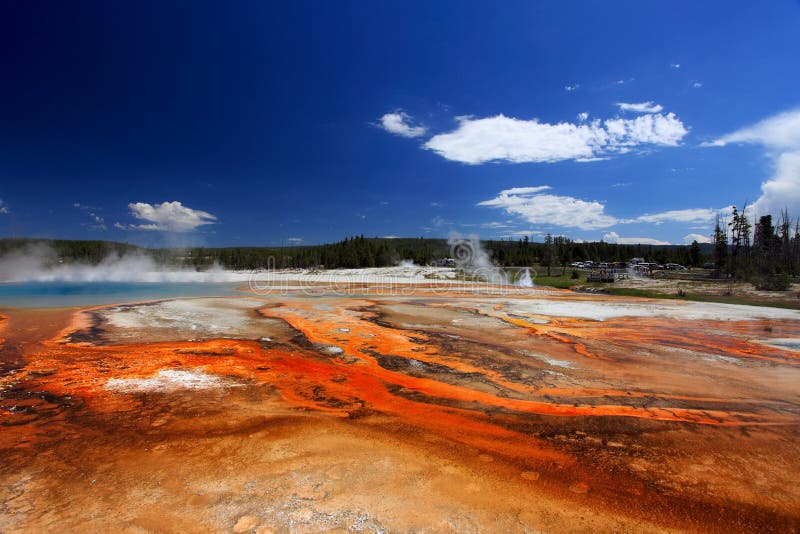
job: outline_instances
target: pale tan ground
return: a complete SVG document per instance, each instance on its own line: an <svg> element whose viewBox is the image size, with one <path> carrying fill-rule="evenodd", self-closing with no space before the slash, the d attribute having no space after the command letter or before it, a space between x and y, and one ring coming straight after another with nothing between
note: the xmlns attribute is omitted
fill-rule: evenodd
<svg viewBox="0 0 800 534"><path fill-rule="evenodd" d="M742 282L709 281L680 280L651 278L632 278L620 280L614 283L614 287L622 287L643 289L668 294L676 294L679 288L692 294L723 296L731 292L733 296L758 298L766 301L773 300L779 301L792 300L800 302L800 283L792 284L789 291L758 291L752 283Z"/></svg>

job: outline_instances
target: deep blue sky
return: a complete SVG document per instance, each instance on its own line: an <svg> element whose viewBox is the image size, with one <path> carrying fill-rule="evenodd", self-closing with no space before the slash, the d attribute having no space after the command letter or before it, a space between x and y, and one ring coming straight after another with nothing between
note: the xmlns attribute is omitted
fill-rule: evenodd
<svg viewBox="0 0 800 534"><path fill-rule="evenodd" d="M780 155L797 153L794 121L787 133L768 121L765 133L735 136L715 147L700 146L800 106L800 2L762 2L527 2L127 2L3 2L0 12L0 235L112 239L153 245L186 242L214 245L317 243L352 235L445 236L451 231L493 237L552 232L583 239L647 238L680 244L688 234L709 235L711 211L762 197L761 183L772 178L792 191L795 167L776 175ZM653 142L649 130L610 144L594 145L592 162L571 156L525 156L532 151L560 154L573 137L532 136L527 127L570 122L578 137L597 118L593 132L608 133L607 118L632 122L646 115L685 129L677 138ZM476 129L458 152L434 148L436 134L462 134L472 125ZM380 119L393 113L405 126L423 126L426 133L410 138L385 130ZM522 156L496 156L498 129L513 137L503 139L501 152L522 143ZM649 113L622 110L617 103L649 103ZM798 197L783 194L780 201L800 216ZM505 189L545 186L552 189L499 195ZM567 214L554 224L540 220L549 212ZM641 216L690 209L696 211L639 220ZM788 147L768 134L776 128L790 140ZM585 202L596 215L580 223L584 207ZM486 161L465 163L463 158L485 153ZM758 204L763 211L777 206L773 197ZM510 126L496 116L518 119ZM181 202L167 211L162 202Z"/></svg>

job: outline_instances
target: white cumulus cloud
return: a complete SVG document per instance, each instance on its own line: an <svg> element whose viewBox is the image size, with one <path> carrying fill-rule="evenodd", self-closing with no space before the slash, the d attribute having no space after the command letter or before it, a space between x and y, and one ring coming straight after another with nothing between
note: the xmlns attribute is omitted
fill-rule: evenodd
<svg viewBox="0 0 800 534"><path fill-rule="evenodd" d="M131 215L146 223L126 226L115 224L117 228L122 227L128 229L165 231L182 233L192 231L200 226L214 223L218 219L213 215L207 212L183 206L181 202L173 201L153 205L146 203L132 203L128 205Z"/></svg>
<svg viewBox="0 0 800 534"><path fill-rule="evenodd" d="M625 244L623 245L632 244L659 245L671 245L669 242L647 237L622 237L614 231L603 234L602 240L609 243Z"/></svg>
<svg viewBox="0 0 800 534"><path fill-rule="evenodd" d="M733 143L746 143L761 144L773 149L790 150L800 148L800 108L775 115L752 125L723 136L705 146L723 146Z"/></svg>
<svg viewBox="0 0 800 534"><path fill-rule="evenodd" d="M617 153L624 153L642 145L676 146L688 132L685 126L674 114L651 113L630 119L617 118L603 121L597 120L577 124L566 122L553 124L540 122L536 119L524 120L500 115L485 118L459 117L457 128L451 132L435 135L426 142L424 147L435 152L446 159L471 164L479 164L491 161L503 161L516 163L531 162L554 162L566 160L587 161L605 157Z"/></svg>
<svg viewBox="0 0 800 534"><path fill-rule="evenodd" d="M635 146L645 144L650 144L666 146L677 146L688 131L680 120L672 113L665 114L650 114L637 117L633 119L613 119L604 121L604 126L609 136L608 150L622 151Z"/></svg>
<svg viewBox="0 0 800 534"><path fill-rule="evenodd" d="M411 138L423 136L427 132L427 128L420 125L412 126L412 117L402 110L397 111L385 114L380 119L380 127L390 133L401 136Z"/></svg>
<svg viewBox="0 0 800 534"><path fill-rule="evenodd" d="M573 227L587 230L601 228L606 228L615 224L617 219L604 213L604 205L596 201L586 201L572 197L541 193L552 188L548 186L538 186L507 189L502 191L493 199L480 202L476 205L481 206L504 209L506 213L519 216L529 223L538 224L549 224L566 227Z"/></svg>
<svg viewBox="0 0 800 534"><path fill-rule="evenodd" d="M602 202L582 200L574 197L546 193L553 188L546 185L530 187L516 187L500 191L495 198L479 202L478 206L503 209L507 214L517 216L530 223L551 225L584 229L584 230L608 228L617 224L647 223L657 225L668 222L682 224L711 223L718 213L729 214L731 210L730 206L717 210L709 208L696 208L672 210L656 213L645 214L632 218L619 218L605 212L605 206Z"/></svg>
<svg viewBox="0 0 800 534"><path fill-rule="evenodd" d="M800 109L795 109L769 117L755 124L738 130L703 145L706 146L725 146L731 144L756 144L764 147L773 164L773 174L761 184L762 195L751 205L752 213L763 215L767 214L778 215L782 209L788 209L793 216L800 212Z"/></svg>
<svg viewBox="0 0 800 534"><path fill-rule="evenodd" d="M638 113L659 113L664 110L663 106L656 104L650 100L646 102L638 103L623 103L621 102L616 104L621 111L628 111Z"/></svg>
<svg viewBox="0 0 800 534"><path fill-rule="evenodd" d="M690 233L683 237L684 244L690 244L694 241L697 241L699 243L710 243L712 240L710 236L694 233Z"/></svg>

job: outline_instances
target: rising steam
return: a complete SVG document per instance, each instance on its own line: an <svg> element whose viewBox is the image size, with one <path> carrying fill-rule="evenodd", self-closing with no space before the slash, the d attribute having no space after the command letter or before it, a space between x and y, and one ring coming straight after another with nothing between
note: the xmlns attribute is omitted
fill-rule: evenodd
<svg viewBox="0 0 800 534"><path fill-rule="evenodd" d="M491 257L482 247L478 238L474 236L467 238L463 238L457 234L451 234L448 243L450 246L451 255L455 261L456 267L462 271L467 275L495 284L509 284L507 275L502 271L491 261Z"/></svg>
<svg viewBox="0 0 800 534"><path fill-rule="evenodd" d="M165 282L179 283L184 282L228 282L246 279L246 275L225 270L217 265L203 272L186 268L169 268L159 264L151 257L143 253L111 254L95 265L84 263L65 263L60 260L54 250L47 246L37 244L13 251L0 258L0 281L21 282Z"/></svg>
<svg viewBox="0 0 800 534"><path fill-rule="evenodd" d="M522 287L534 287L534 284L529 269L524 269L524 270L517 280L515 285Z"/></svg>

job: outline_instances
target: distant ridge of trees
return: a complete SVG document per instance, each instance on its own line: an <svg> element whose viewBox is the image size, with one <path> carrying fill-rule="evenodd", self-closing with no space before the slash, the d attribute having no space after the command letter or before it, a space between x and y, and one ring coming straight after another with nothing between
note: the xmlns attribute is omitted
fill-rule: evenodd
<svg viewBox="0 0 800 534"><path fill-rule="evenodd" d="M360 235L331 244L278 247L204 247L147 249L128 244L105 241L84 241L14 238L0 239L0 256L34 247L51 249L54 261L97 264L110 255L142 254L150 256L159 264L174 266L189 266L202 269L217 265L230 269L297 268L351 268L392 266L403 260L410 260L419 265L426 265L438 259L449 257L451 253L447 240L432 238L370 238ZM711 252L711 245L625 245L602 242L576 242L562 236L548 236L543 243L532 242L527 236L517 240L488 240L481 243L499 266L531 266L535 264L563 267L574 261L626 261L636 256L659 263L676 263L699 266Z"/></svg>
<svg viewBox="0 0 800 534"><path fill-rule="evenodd" d="M488 240L480 242L500 267L540 265L548 269L561 266L562 272L574 261L625 261L637 257L660 264L673 263L697 267L711 262L714 266L714 277L751 282L758 288L768 290L784 290L789 288L792 279L800 276L800 219L791 220L787 211L783 211L776 225L768 214L750 222L746 204L740 211L734 206L730 222L718 215L711 243L702 244L695 241L690 245L635 245L600 242L577 242L562 236L547 235L543 243L534 242L526 236L517 240ZM369 238L359 235L330 244L274 247L224 247L146 248L119 242L96 240L61 240L30 238L0 238L0 259L12 253L35 254L49 262L97 264L110 257L136 254L149 256L160 265L206 269L216 265L235 270L303 268L352 268L392 266L409 259L418 265L426 265L452 254L447 240L438 238Z"/></svg>
<svg viewBox="0 0 800 534"><path fill-rule="evenodd" d="M275 261L270 267L279 268L351 268L392 266L403 260L410 260L419 265L426 265L438 259L450 257L451 252L447 240L426 238L367 238L362 235L345 239L336 243L311 246L269 247L198 248L189 250L192 259L186 258L192 265L202 268L216 261L227 268L240 269L266 268L269 261ZM531 242L527 237L517 240L492 240L482 241L482 245L499 266L529 266L549 260L551 265L563 266L575 261L625 261L634 257L641 257L662 263L691 264L691 247L675 245L621 245L601 242L579 243L557 235L544 243ZM703 260L704 256L700 254L698 259Z"/></svg>
<svg viewBox="0 0 800 534"><path fill-rule="evenodd" d="M789 289L792 277L796 277L800 272L800 217L792 223L787 210L782 211L779 221L775 225L771 215L764 215L750 223L746 202L741 211L733 206L730 222L717 215L713 240L715 272L716 276L751 282L759 289L770 290L784 290Z"/></svg>
<svg viewBox="0 0 800 534"><path fill-rule="evenodd" d="M37 252L41 255L48 254L54 259L59 259L65 262L82 262L92 264L99 263L105 258L115 254L121 256L137 252L146 252L146 249L130 244L110 241L94 240L62 240L31 238L0 238L0 258L10 253L24 251Z"/></svg>

